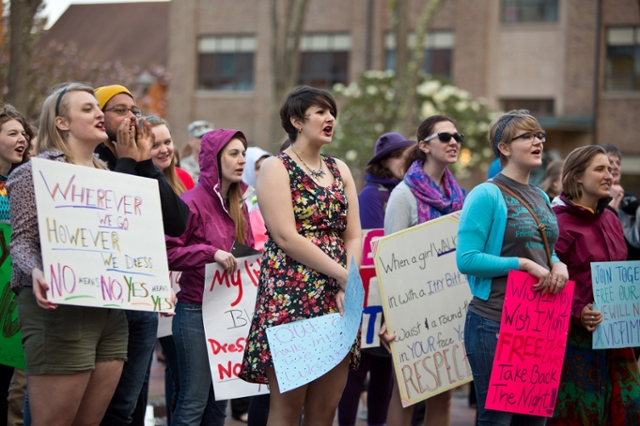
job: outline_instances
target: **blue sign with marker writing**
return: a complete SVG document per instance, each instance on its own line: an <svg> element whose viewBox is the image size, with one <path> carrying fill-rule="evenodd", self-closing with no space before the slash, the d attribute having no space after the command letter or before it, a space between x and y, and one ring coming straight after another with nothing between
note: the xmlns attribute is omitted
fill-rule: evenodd
<svg viewBox="0 0 640 426"><path fill-rule="evenodd" d="M593 293L594 293L594 310L602 314L603 320L597 327L593 335L593 349L600 349L634 347L640 346L640 261L624 261L622 262L595 262L591 263Z"/></svg>
<svg viewBox="0 0 640 426"><path fill-rule="evenodd" d="M288 323L268 328L266 330L279 388L282 393L298 388L324 375L340 363L348 354L356 338L362 315L364 299L364 290L357 266L352 258L349 272L344 300L344 314L335 313L313 318Z"/></svg>

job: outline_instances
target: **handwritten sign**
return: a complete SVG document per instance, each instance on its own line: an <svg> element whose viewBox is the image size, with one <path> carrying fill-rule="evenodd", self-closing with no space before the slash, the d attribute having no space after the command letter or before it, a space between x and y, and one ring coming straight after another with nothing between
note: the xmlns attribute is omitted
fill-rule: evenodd
<svg viewBox="0 0 640 426"><path fill-rule="evenodd" d="M25 364L24 351L21 343L22 335L19 328L18 319L17 299L10 286L11 278L11 258L9 252L9 244L11 233L11 227L5 224L0 224L0 364L18 368L23 370L26 368Z"/></svg>
<svg viewBox="0 0 640 426"><path fill-rule="evenodd" d="M391 346L396 376L403 406L408 406L471 381L472 377L464 346L463 330L467 307L471 296L466 276L458 272L455 255L459 213L454 213L384 237L378 241L376 256L376 270L381 289L384 314L389 332L397 336Z"/></svg>
<svg viewBox="0 0 640 426"><path fill-rule="evenodd" d="M304 385L324 375L340 363L348 354L356 338L361 321L364 298L364 291L357 267L352 259L349 271L344 301L344 314L334 313L318 317L283 324L266 329L267 335L280 392L286 392Z"/></svg>
<svg viewBox="0 0 640 426"><path fill-rule="evenodd" d="M591 262L592 280L592 285L594 296L594 310L601 312L603 320L596 328L593 337L593 349L619 348L640 346L640 261L627 261L623 262Z"/></svg>
<svg viewBox="0 0 640 426"><path fill-rule="evenodd" d="M255 306L260 269L261 254L238 259L238 267L234 273L230 275L217 263L207 264L205 274L205 287L203 297L203 319L207 344L207 349L216 400L235 399L269 392L267 386L245 382L238 378Z"/></svg>
<svg viewBox="0 0 640 426"><path fill-rule="evenodd" d="M159 315L158 321L157 338L160 338L172 335L172 328L173 316L167 316ZM169 271L169 279L172 290L176 294L180 291L179 284L180 278L183 272L179 271Z"/></svg>
<svg viewBox="0 0 640 426"><path fill-rule="evenodd" d="M362 264L360 270L360 274L363 284L365 296L362 324L362 335L361 348L380 347L380 340L378 335L382 322L382 301L378 281L376 276L374 260L374 252L371 246L372 241L381 238L384 234L384 229L373 229L363 231L363 249Z"/></svg>
<svg viewBox="0 0 640 426"><path fill-rule="evenodd" d="M564 289L556 295L549 294L542 296L540 292L533 291L532 286L539 281L530 274L520 271L511 271L508 277L499 335L485 408L502 411L548 417L553 415L560 381L568 332L574 286L574 281L568 281Z"/></svg>
<svg viewBox="0 0 640 426"><path fill-rule="evenodd" d="M162 312L172 311L174 307L171 298L167 260L158 188L155 180L47 160L36 158L32 160L39 229L45 278L50 288L46 295L54 303Z"/></svg>

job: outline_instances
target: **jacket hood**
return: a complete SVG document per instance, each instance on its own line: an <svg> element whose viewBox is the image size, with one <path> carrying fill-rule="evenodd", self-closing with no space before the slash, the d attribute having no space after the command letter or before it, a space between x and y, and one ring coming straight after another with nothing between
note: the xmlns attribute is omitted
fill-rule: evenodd
<svg viewBox="0 0 640 426"><path fill-rule="evenodd" d="M201 147L199 155L200 175L197 185L199 186L203 185L208 191L213 191L220 180L220 174L217 157L219 153L226 145L235 136L242 140L246 149L247 144L244 134L238 130L232 129L217 129L206 133L202 138L201 143Z"/></svg>
<svg viewBox="0 0 640 426"><path fill-rule="evenodd" d="M258 160L264 157L269 157L274 155L258 147L248 147L245 156L246 162L243 174L243 181L252 187L256 187L255 165Z"/></svg>
<svg viewBox="0 0 640 426"><path fill-rule="evenodd" d="M612 197L606 197L599 200L596 209L595 214L583 207L572 203L566 196L564 192L562 194L554 199L552 203L552 207L556 213L565 212L570 213L570 214L587 218L595 219L603 213L610 201Z"/></svg>

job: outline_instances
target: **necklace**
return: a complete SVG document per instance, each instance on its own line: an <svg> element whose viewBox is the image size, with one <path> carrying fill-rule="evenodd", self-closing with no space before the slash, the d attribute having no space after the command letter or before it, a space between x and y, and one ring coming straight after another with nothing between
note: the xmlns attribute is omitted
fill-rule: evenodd
<svg viewBox="0 0 640 426"><path fill-rule="evenodd" d="M312 178L317 179L321 179L325 176L325 172L322 168L323 162L321 156L320 159L320 168L319 170L315 170L309 167L305 162L299 155L295 150L291 144L291 149L297 157L303 164L306 167L310 174Z"/></svg>

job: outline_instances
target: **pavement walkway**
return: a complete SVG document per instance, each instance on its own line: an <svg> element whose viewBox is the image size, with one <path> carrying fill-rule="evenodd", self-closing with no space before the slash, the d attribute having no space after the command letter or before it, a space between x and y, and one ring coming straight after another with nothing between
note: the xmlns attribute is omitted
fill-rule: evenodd
<svg viewBox="0 0 640 426"><path fill-rule="evenodd" d="M155 423L149 422L148 426L161 426L166 425L165 409L164 404L164 364L158 361L154 355L150 376L149 393L149 403L155 405ZM452 421L451 426L473 426L475 419L475 410L468 407L466 394L463 392L457 392L453 398L452 407ZM241 426L246 424L232 419L229 414L225 425L230 426ZM358 419L355 426L366 426L366 421ZM338 425L337 418L333 424Z"/></svg>

